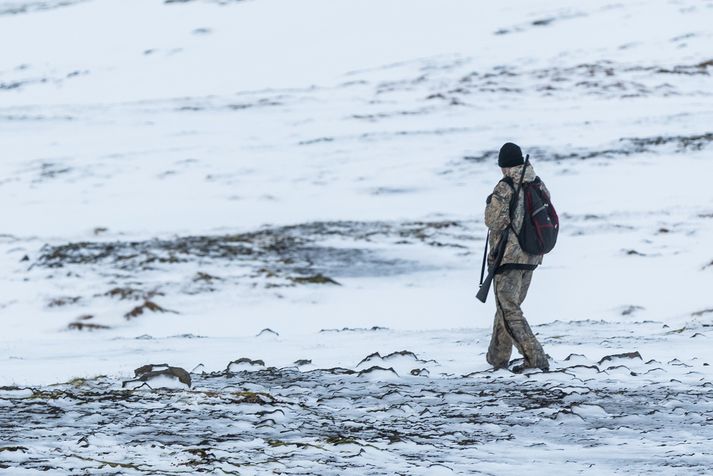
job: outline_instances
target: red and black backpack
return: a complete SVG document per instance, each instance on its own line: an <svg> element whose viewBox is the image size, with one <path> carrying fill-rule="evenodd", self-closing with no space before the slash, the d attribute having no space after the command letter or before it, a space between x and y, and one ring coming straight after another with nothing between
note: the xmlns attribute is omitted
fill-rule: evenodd
<svg viewBox="0 0 713 476"><path fill-rule="evenodd" d="M559 230L559 218L541 179L537 176L534 181L521 183L521 189L524 194L524 214L522 227L519 234L513 229L517 236L521 248L527 253L533 255L542 255L550 252L556 244ZM513 202L519 198L519 193L513 193L513 201L510 205L510 215L512 220L517 203ZM502 180L515 190L512 178L507 177Z"/></svg>

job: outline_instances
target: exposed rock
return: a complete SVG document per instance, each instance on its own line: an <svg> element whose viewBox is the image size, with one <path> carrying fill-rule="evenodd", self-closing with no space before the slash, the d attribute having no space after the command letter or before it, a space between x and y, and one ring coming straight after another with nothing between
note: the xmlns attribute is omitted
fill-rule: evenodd
<svg viewBox="0 0 713 476"><path fill-rule="evenodd" d="M78 303L82 298L79 296L64 296L60 297L53 298L48 302L47 306L51 308L54 307L61 307Z"/></svg>
<svg viewBox="0 0 713 476"><path fill-rule="evenodd" d="M621 312L622 317L623 316L628 316L645 309L644 307L635 305L631 305L624 307Z"/></svg>
<svg viewBox="0 0 713 476"><path fill-rule="evenodd" d="M385 368L378 366L373 366L369 368L358 372L358 376L372 376L379 377L383 376L392 377L399 377L398 373L391 367Z"/></svg>
<svg viewBox="0 0 713 476"><path fill-rule="evenodd" d="M333 279L328 277L321 274L318 274L310 276L301 276L288 278L296 284L330 284L340 286L342 285Z"/></svg>
<svg viewBox="0 0 713 476"><path fill-rule="evenodd" d="M87 330L91 331L98 330L106 330L111 328L110 326L92 323L80 322L71 322L67 327L71 330L80 330L78 331Z"/></svg>
<svg viewBox="0 0 713 476"><path fill-rule="evenodd" d="M374 326L370 328L349 328L345 327L341 329L321 329L319 333L329 333L352 332L364 332L385 331L390 329L378 326Z"/></svg>
<svg viewBox="0 0 713 476"><path fill-rule="evenodd" d="M194 276L193 281L199 282L201 281L209 283L211 283L214 281L220 281L223 279L205 272L199 272Z"/></svg>
<svg viewBox="0 0 713 476"><path fill-rule="evenodd" d="M155 296L163 296L163 293L156 291L158 290L150 291L146 291L128 286L116 287L108 291L103 295L122 300L138 300L142 299L147 300Z"/></svg>
<svg viewBox="0 0 713 476"><path fill-rule="evenodd" d="M122 383L122 387L130 386L130 384L140 382L148 384L152 388L163 387L176 388L172 385L168 385L164 380L171 382L177 382L190 388L192 384L191 376L185 369L178 367L173 367L166 364L148 364L134 370L135 375L135 379L126 381Z"/></svg>
<svg viewBox="0 0 713 476"><path fill-rule="evenodd" d="M190 373L192 374L197 373L205 373L205 369L206 369L205 365L201 363L201 364L196 365L191 371Z"/></svg>
<svg viewBox="0 0 713 476"><path fill-rule="evenodd" d="M233 361L228 364L226 368L226 372L231 372L252 371L259 370L265 368L265 362L262 360L252 360L252 359L244 357Z"/></svg>
<svg viewBox="0 0 713 476"><path fill-rule="evenodd" d="M405 350L388 353L386 356L382 356L379 352L375 352L369 355L360 361L357 365L358 367L365 363L371 362L376 360L383 361L389 361L398 359L403 358L409 361L424 363L438 363L434 360L426 361L421 359L414 353L410 351Z"/></svg>
<svg viewBox="0 0 713 476"><path fill-rule="evenodd" d="M711 309L705 309L700 311L694 312L691 314L693 317L697 317L702 316L706 314L713 313L713 308L709 308Z"/></svg>
<svg viewBox="0 0 713 476"><path fill-rule="evenodd" d="M612 361L616 359L637 359L642 360L641 354L637 351L632 352L624 353L609 355L602 358L597 364L601 365L605 362Z"/></svg>
<svg viewBox="0 0 713 476"><path fill-rule="evenodd" d="M20 452L25 453L29 451L30 450L26 447L22 446L7 446L3 447L0 447L0 453L3 452Z"/></svg>
<svg viewBox="0 0 713 476"><path fill-rule="evenodd" d="M257 337L266 336L275 336L275 337L279 336L279 333L269 328L266 328L262 330L257 334Z"/></svg>

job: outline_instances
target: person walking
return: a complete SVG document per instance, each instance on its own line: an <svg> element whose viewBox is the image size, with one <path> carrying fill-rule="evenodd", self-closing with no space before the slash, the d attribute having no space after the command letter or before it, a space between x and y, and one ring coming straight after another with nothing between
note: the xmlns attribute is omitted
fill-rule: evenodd
<svg viewBox="0 0 713 476"><path fill-rule="evenodd" d="M508 238L502 258L495 272L494 282L496 305L496 312L492 336L486 358L487 362L497 369L508 367L513 345L524 358L524 363L513 368L513 372L520 372L528 368L549 369L549 363L544 350L532 331L523 313L521 307L527 295L534 271L542 262L543 254L529 254L523 250L518 238L523 226L525 215L525 195L521 189L536 181L549 200L549 192L537 176L529 160L525 161L520 147L513 143L507 142L499 151L498 162L504 177L496 186L492 194L488 196L485 212L485 223L489 230L490 251L487 258L489 269L496 265L498 241L502 235ZM502 234L508 227L510 232Z"/></svg>

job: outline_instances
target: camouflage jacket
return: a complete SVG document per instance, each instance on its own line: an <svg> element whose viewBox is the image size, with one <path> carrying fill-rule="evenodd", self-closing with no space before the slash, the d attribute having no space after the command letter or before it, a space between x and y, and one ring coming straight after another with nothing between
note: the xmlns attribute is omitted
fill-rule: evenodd
<svg viewBox="0 0 713 476"><path fill-rule="evenodd" d="M510 185L502 181L497 184L492 194L488 197L485 212L485 224L490 230L490 251L488 257L488 267L491 268L496 258L496 248L502 232L511 225L510 210L510 205L514 192ZM516 265L523 265L533 268L542 263L542 255L530 255L523 251L518 241L516 233L521 231L524 214L524 197L521 191L513 216L512 225L515 231L511 230L509 234L507 247L501 265L511 264ZM506 169L505 175L511 178L517 191L519 187L520 179L524 165ZM532 182L536 177L533 167L528 165L523 182ZM545 188L546 194L550 194Z"/></svg>

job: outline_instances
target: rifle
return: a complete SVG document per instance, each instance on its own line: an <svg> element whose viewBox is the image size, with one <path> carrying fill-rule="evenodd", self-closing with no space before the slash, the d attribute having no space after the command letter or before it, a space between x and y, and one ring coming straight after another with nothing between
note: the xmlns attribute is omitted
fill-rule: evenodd
<svg viewBox="0 0 713 476"><path fill-rule="evenodd" d="M489 243L490 230L488 228L488 231L486 237L483 255L483 258L481 268L481 273L480 280L479 284L482 285L484 280L486 264L487 260L487 254Z"/></svg>
<svg viewBox="0 0 713 476"><path fill-rule="evenodd" d="M475 297L483 303L486 302L492 282L498 269L500 266L506 250L509 234L512 224L502 231L496 249L497 254L493 266L489 268L487 277L483 281L483 274L487 252L488 242L486 238L483 267L481 270L481 281L479 290ZM529 153L524 163L519 183L519 187L511 201L510 211L511 219L513 214L512 205L517 206L520 192L523 185L525 172L529 163Z"/></svg>
<svg viewBox="0 0 713 476"><path fill-rule="evenodd" d="M496 272L500 265L504 256L507 245L510 228L508 226L501 234L496 249L497 253L495 261L492 267L489 268L487 277L482 281L482 271L481 274L481 282L479 290L475 297L483 303L485 303ZM488 245L486 241L486 250Z"/></svg>

